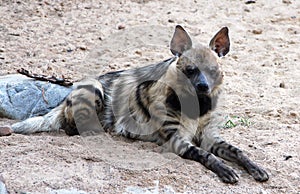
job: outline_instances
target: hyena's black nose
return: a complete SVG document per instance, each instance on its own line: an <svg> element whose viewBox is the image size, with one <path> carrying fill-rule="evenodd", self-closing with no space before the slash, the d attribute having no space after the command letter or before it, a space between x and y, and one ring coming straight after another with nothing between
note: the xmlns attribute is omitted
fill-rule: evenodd
<svg viewBox="0 0 300 194"><path fill-rule="evenodd" d="M203 82L201 82L197 84L197 89L201 92L208 92L209 91L209 87L207 83Z"/></svg>

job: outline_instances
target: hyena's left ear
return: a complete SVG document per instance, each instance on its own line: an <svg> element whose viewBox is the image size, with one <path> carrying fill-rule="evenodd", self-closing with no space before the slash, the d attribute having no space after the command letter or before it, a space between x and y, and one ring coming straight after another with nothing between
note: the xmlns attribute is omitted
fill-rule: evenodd
<svg viewBox="0 0 300 194"><path fill-rule="evenodd" d="M192 43L191 39L188 34L181 25L177 25L175 29L175 31L172 40L171 39L170 49L173 55L178 56L180 56L184 51L188 50L192 47Z"/></svg>
<svg viewBox="0 0 300 194"><path fill-rule="evenodd" d="M212 39L209 44L209 47L218 54L219 57L225 56L229 51L230 49L230 42L228 32L229 31L227 27L223 27Z"/></svg>

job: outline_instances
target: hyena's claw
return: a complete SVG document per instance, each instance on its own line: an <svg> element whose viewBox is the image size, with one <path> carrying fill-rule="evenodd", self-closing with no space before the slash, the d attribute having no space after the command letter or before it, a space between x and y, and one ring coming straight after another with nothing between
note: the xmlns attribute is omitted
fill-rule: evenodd
<svg viewBox="0 0 300 194"><path fill-rule="evenodd" d="M218 171L216 171L216 173L224 183L228 183L233 184L238 182L239 178L238 176L232 168L231 170L231 168L224 165L221 165Z"/></svg>
<svg viewBox="0 0 300 194"><path fill-rule="evenodd" d="M263 182L267 181L269 178L269 176L265 170L259 167L256 167L258 168L252 170L250 173L251 175L256 181Z"/></svg>

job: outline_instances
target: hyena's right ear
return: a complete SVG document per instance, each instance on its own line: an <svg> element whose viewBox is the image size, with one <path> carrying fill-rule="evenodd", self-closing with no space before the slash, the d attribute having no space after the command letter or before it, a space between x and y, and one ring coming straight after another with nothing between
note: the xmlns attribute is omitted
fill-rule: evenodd
<svg viewBox="0 0 300 194"><path fill-rule="evenodd" d="M188 34L181 25L177 25L175 29L175 31L172 40L171 39L170 49L173 55L178 56L179 56L185 51L191 48L192 47L192 43L191 39Z"/></svg>
<svg viewBox="0 0 300 194"><path fill-rule="evenodd" d="M230 41L229 37L228 32L229 31L227 27L223 27L212 39L209 44L209 47L218 54L219 57L225 56L228 53L230 49Z"/></svg>

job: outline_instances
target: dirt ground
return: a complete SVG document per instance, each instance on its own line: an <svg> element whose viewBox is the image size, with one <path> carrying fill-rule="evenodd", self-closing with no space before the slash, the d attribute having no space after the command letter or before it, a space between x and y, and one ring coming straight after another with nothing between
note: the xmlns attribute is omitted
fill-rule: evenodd
<svg viewBox="0 0 300 194"><path fill-rule="evenodd" d="M211 172L196 162L184 160L172 154L160 154L160 148L153 144L125 139L104 134L97 137L69 137L61 133L45 133L25 136L15 134L5 137L0 137L0 174L4 177L8 190L12 193L28 192L33 193L50 193L61 189L78 190L90 193L275 193L300 193L300 112L299 108L300 94L300 0L261 0L254 3L232 0L225 1L177 0L166 1L152 0L88 1L72 0L64 1L38 0L34 1L2 0L0 4L0 75L15 73L21 67L35 72L67 77L76 80L114 70L131 68L161 61L171 56L168 45L176 24L182 24L197 42L207 44L214 34L224 25L230 28L231 52L221 60L225 74L224 92L220 106L224 111L224 121L230 116L246 119L249 126L240 125L221 130L221 134L230 142L244 150L246 154L269 172L270 180L265 183L258 183L244 171L233 165L240 177L239 183L235 185L224 184ZM8 125L14 122L0 117L0 125Z"/></svg>

